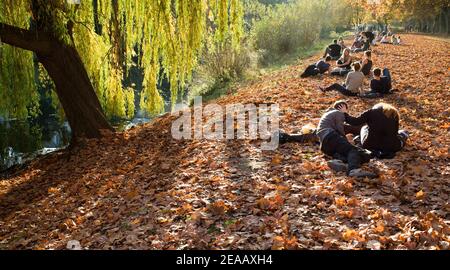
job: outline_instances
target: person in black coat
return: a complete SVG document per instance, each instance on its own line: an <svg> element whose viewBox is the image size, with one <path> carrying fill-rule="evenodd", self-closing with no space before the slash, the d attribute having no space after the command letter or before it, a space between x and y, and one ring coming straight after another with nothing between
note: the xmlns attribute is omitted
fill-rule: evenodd
<svg viewBox="0 0 450 270"><path fill-rule="evenodd" d="M396 108L391 105L382 103L376 105L371 109L365 112L358 117L353 117L347 114L345 114L347 124L354 126L362 126L359 139L354 139L357 143L361 144L363 148L369 150L374 153L377 158L391 158L395 157L395 154L403 149L409 136L407 132L399 129L400 114Z"/></svg>

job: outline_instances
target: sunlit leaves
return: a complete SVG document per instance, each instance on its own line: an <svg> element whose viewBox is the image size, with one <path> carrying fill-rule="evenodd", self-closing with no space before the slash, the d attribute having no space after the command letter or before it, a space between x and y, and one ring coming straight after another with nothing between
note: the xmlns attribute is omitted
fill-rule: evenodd
<svg viewBox="0 0 450 270"><path fill-rule="evenodd" d="M38 0L35 4L35 18L44 29L52 33L55 37L71 46L75 46L82 58L106 114L111 117L128 118L134 116L134 103L132 93L121 85L128 74L129 67L135 64L133 58L137 56L144 75L143 89L140 95L140 108L149 114L160 114L164 109L164 101L157 86L162 75L168 78L172 95L172 103L176 102L179 91L183 89L197 63L197 56L207 34L217 33L217 41L223 41L226 35L230 35L233 43L237 45L242 35L243 6L240 0L152 0L138 1L116 0L81 1L80 5L70 4L64 0L50 1ZM32 86L33 78L28 71L32 70L31 54L20 52L20 59L8 49L2 49L1 57L2 67L8 70L21 70L16 73L6 73L1 77L15 79L7 85L3 78L0 82L1 89L11 88L11 83L27 82ZM24 28L29 28L31 5L29 0L14 1L6 0L0 4L0 21ZM2 95L15 97L18 104L25 108L31 104L31 100L23 100L16 98L23 95L28 97L34 96L20 92L14 96L1 90ZM216 31L207 32L207 17L214 18L210 23ZM67 26L69 22L73 22L73 41ZM7 112L0 112L4 115L8 114L13 106L1 106ZM29 68L14 68L13 64L24 66L28 64ZM28 88L21 83L14 87ZM23 110L19 113L13 113L24 117Z"/></svg>

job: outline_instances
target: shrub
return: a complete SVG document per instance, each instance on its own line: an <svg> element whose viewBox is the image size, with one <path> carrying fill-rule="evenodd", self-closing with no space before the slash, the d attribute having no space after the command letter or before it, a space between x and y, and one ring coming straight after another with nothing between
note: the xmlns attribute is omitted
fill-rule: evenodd
<svg viewBox="0 0 450 270"><path fill-rule="evenodd" d="M264 17L259 21L255 23L252 33L255 43L256 48L262 52L263 59L263 64L267 64L283 57L283 56L298 52L301 49L311 46L319 38L322 28L330 22L326 22L329 10L324 1L318 1L298 0L290 4L275 6L268 15Z"/></svg>

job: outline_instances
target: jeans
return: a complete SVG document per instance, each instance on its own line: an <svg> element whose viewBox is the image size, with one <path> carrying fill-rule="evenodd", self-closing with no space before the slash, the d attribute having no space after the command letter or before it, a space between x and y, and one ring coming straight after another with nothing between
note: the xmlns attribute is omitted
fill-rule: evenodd
<svg viewBox="0 0 450 270"><path fill-rule="evenodd" d="M340 135L336 130L327 135L324 139L321 144L321 148L322 152L329 156L336 158L348 163L348 172L360 168L361 164L369 162L372 157L370 152L358 147L351 144L344 136Z"/></svg>
<svg viewBox="0 0 450 270"><path fill-rule="evenodd" d="M325 91L330 91L335 90L341 93L346 96L357 96L358 94L353 92L349 90L344 86L337 83L334 84L326 88Z"/></svg>

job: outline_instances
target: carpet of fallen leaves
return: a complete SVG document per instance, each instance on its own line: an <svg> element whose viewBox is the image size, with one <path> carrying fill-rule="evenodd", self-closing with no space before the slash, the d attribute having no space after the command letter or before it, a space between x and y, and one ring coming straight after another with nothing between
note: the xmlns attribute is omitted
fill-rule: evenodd
<svg viewBox="0 0 450 270"><path fill-rule="evenodd" d="M378 45L373 52L376 66L390 67L398 93L383 100L399 107L402 114L402 126L413 134L409 145L393 160L373 161L368 167L381 171L380 179L373 181L361 181L331 172L316 145L285 145L272 152L262 152L258 141L174 141L170 132L173 116L166 115L149 124L121 133L107 135L104 139L87 141L78 148L53 154L32 163L28 168L0 180L0 249L64 249L69 240L78 240L85 249L377 249L449 249L450 234L449 95L449 43L424 36L404 35L404 46ZM266 75L218 101L219 104L240 103L280 103L282 128L290 132L298 132L302 126L311 123L316 124L323 111L338 98L337 93L320 94L316 86L343 80L327 76L305 80L298 76L311 59L297 65ZM378 100L362 100L355 98L350 100L353 115L372 107Z"/></svg>

